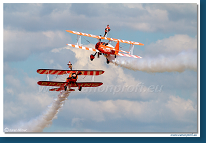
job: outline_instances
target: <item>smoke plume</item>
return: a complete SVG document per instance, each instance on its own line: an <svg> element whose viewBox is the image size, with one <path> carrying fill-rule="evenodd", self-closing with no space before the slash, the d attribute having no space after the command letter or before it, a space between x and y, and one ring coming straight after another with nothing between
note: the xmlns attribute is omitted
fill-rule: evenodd
<svg viewBox="0 0 206 143"><path fill-rule="evenodd" d="M154 73L157 72L182 72L186 70L187 69L197 71L197 53L190 51L185 51L173 56L167 56L161 55L155 58L145 57L144 57L140 59L135 58L123 57L118 56L116 59L113 57L108 57L109 60L116 65L132 70L137 70L141 71Z"/></svg>
<svg viewBox="0 0 206 143"><path fill-rule="evenodd" d="M27 123L22 124L21 127L22 129L26 129L26 132L42 132L44 128L52 124L52 120L58 117L57 116L57 115L60 109L63 105L64 101L66 100L69 95L69 93L68 91L64 91L58 95L58 97L53 100L53 102L43 114L38 117L34 119L33 119Z"/></svg>

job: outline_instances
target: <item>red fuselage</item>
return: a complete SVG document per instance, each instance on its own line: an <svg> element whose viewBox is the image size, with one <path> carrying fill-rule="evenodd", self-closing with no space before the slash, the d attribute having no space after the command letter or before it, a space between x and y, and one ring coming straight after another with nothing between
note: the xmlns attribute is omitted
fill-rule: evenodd
<svg viewBox="0 0 206 143"><path fill-rule="evenodd" d="M110 48L112 47L106 46L109 44L104 42L99 42L95 45L95 49L99 50L101 53L108 54L115 54L115 51Z"/></svg>
<svg viewBox="0 0 206 143"><path fill-rule="evenodd" d="M76 83L77 79L78 79L78 77L76 73L70 73L68 78L66 80L67 83Z"/></svg>

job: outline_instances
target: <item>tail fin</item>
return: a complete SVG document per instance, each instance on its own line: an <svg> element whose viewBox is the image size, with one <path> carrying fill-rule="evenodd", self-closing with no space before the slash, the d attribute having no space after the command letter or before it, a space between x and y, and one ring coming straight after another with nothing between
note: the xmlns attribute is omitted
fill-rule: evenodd
<svg viewBox="0 0 206 143"><path fill-rule="evenodd" d="M119 50L119 41L118 41L115 47L115 55L118 54Z"/></svg>

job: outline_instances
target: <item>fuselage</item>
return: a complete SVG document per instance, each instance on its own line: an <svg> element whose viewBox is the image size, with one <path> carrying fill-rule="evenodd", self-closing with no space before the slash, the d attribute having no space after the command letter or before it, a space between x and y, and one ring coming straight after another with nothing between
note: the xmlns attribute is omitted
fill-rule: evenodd
<svg viewBox="0 0 206 143"><path fill-rule="evenodd" d="M99 42L95 45L95 49L99 50L101 53L108 54L115 54L115 50L112 50L115 48L113 46L107 43L103 42Z"/></svg>
<svg viewBox="0 0 206 143"><path fill-rule="evenodd" d="M78 75L74 72L75 73L70 73L68 78L66 80L67 83L76 83L77 79L78 79Z"/></svg>

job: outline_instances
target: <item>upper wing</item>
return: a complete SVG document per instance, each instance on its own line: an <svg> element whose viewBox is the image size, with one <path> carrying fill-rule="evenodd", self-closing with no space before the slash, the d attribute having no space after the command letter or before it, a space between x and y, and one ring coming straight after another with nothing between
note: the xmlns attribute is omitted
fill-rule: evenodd
<svg viewBox="0 0 206 143"><path fill-rule="evenodd" d="M72 44L68 44L66 45L70 46L74 48L78 48L86 50L95 51L93 52L97 52L99 51L95 49L82 46L80 46Z"/></svg>
<svg viewBox="0 0 206 143"><path fill-rule="evenodd" d="M134 55L126 54L120 53L116 54L119 56L123 56L136 58L142 58L142 57Z"/></svg>
<svg viewBox="0 0 206 143"><path fill-rule="evenodd" d="M118 42L124 43L136 45L144 45L144 44L137 42L130 41L118 39L106 37L99 36L85 33L79 32L69 30L65 30L70 33L79 35L86 36L99 39L104 39L117 42L120 41Z"/></svg>
<svg viewBox="0 0 206 143"><path fill-rule="evenodd" d="M77 72L75 73L80 72L81 72L81 75L100 75L104 73L104 71L102 70L65 70L51 69L39 69L38 68L37 73L42 74L51 74L60 75L72 73Z"/></svg>

